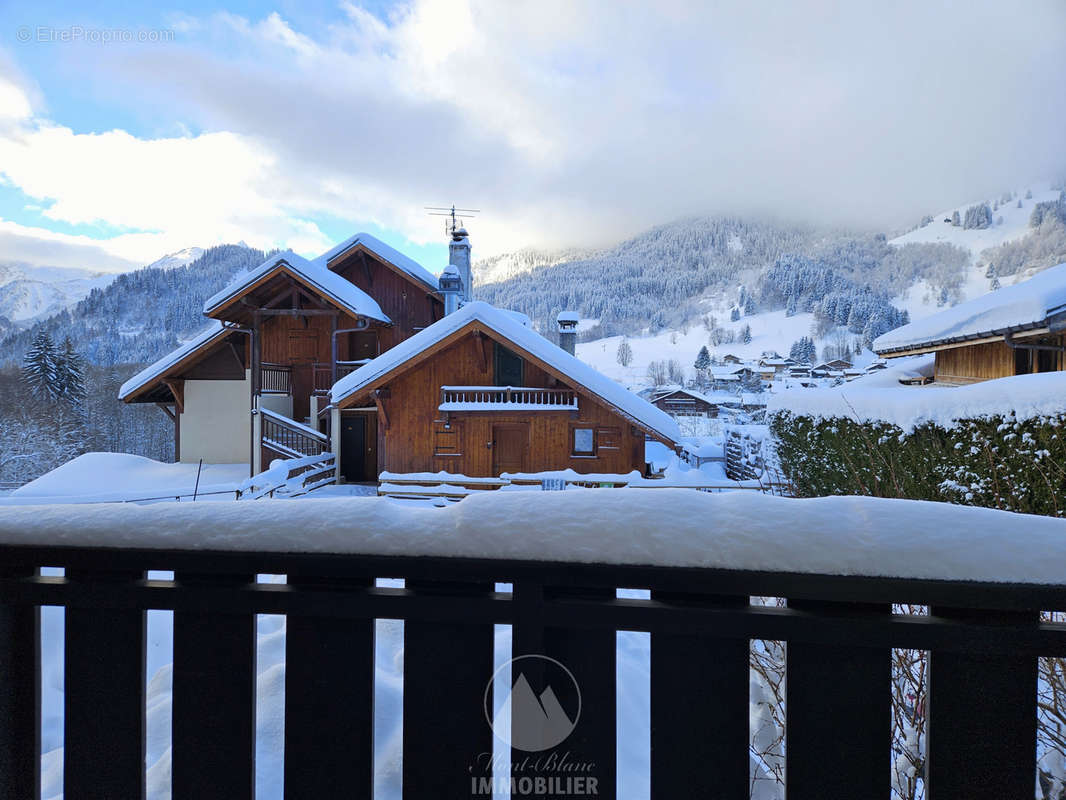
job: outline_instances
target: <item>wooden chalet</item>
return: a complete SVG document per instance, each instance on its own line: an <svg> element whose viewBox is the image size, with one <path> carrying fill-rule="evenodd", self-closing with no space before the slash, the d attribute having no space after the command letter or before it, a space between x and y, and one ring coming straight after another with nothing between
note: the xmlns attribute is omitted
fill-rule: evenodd
<svg viewBox="0 0 1066 800"><path fill-rule="evenodd" d="M718 411L718 405L714 400L700 392L680 387L676 387L657 393L650 398L650 402L657 408L672 416L701 416L713 418L717 417Z"/></svg>
<svg viewBox="0 0 1066 800"><path fill-rule="evenodd" d="M1064 370L1066 366L1063 353L1066 349L1066 263L1038 273L1029 280L1003 288L884 334L874 342L874 351L884 359L935 353L934 382L959 385L1015 375Z"/></svg>
<svg viewBox="0 0 1066 800"><path fill-rule="evenodd" d="M581 473L646 473L645 444L647 437L675 447L680 435L674 419L530 329L519 316L478 301L467 304L341 380L332 388L332 451L338 455L338 475L348 481L375 480L380 473L450 473L478 477L568 469Z"/></svg>
<svg viewBox="0 0 1066 800"><path fill-rule="evenodd" d="M128 403L157 403L175 420L175 458L185 461L250 462L253 475L275 458L314 454L328 448L317 417L334 382L443 317L443 302L434 276L413 261L368 234L359 234L311 261L289 251L274 255L242 275L204 303L204 315L213 321L205 332L129 380L120 391L120 399Z"/></svg>

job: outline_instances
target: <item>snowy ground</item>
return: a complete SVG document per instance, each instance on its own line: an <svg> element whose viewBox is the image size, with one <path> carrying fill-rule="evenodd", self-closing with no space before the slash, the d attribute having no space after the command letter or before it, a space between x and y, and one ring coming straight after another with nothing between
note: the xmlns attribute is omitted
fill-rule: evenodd
<svg viewBox="0 0 1066 800"><path fill-rule="evenodd" d="M233 499L236 488L249 474L248 464L204 464L197 484L198 464L176 463L163 463L139 456L120 453L89 453L78 457L19 488L0 500L0 504L25 504L115 501L163 497L172 499L179 495L191 495L195 488L203 496L197 499Z"/></svg>

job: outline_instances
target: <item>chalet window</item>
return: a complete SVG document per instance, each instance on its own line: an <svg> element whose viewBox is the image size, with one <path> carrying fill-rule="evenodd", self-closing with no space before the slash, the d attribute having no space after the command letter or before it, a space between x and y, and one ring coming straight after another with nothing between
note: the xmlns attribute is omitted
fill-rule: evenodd
<svg viewBox="0 0 1066 800"><path fill-rule="evenodd" d="M594 428L582 428L576 427L572 429L572 453L575 455L585 455L583 456L595 455L596 449L595 436L596 432Z"/></svg>
<svg viewBox="0 0 1066 800"><path fill-rule="evenodd" d="M598 428L596 437L598 446L597 450L619 450L621 447L621 429L613 427Z"/></svg>
<svg viewBox="0 0 1066 800"><path fill-rule="evenodd" d="M519 356L497 342L494 350L495 386L510 386L519 387L523 385L523 359Z"/></svg>
<svg viewBox="0 0 1066 800"><path fill-rule="evenodd" d="M446 424L438 424L434 430L434 456L458 456L462 454L461 447L460 425L457 421Z"/></svg>

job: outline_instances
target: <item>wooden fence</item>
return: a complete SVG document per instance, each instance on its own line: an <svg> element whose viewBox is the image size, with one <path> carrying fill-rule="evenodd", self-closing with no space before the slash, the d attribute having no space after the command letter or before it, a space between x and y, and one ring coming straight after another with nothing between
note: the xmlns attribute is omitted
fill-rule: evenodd
<svg viewBox="0 0 1066 800"><path fill-rule="evenodd" d="M890 782L890 647L931 650L927 786L930 800L1019 800L1033 797L1036 754L1037 656L1066 656L1066 626L1038 621L1040 609L1066 609L1066 587L720 570L476 559L44 546L0 546L0 798L38 800L40 772L39 605L65 606L65 798L143 798L145 790L145 610L173 609L172 785L174 798L250 798L254 795L256 614L286 614L284 785L286 798L367 798L373 796L374 619L404 619L403 796L409 800L472 798L472 765L494 745L482 708L486 682L493 672L494 624L513 625L513 654L547 654L571 670L582 693L581 718L562 748L592 769L600 799L616 796L616 630L651 632L651 795L654 800L749 798L749 639L787 641L787 796L789 800L887 800ZM894 616L892 603L929 605L930 616ZM651 600L617 599L617 587L648 587ZM787 608L750 605L750 596L788 597ZM406 589L376 588L375 577L404 577ZM287 585L256 584L258 573L287 574ZM147 580L146 570L174 570L175 580ZM65 577L41 577L42 566L65 567ZM495 591L497 581L513 584L511 592Z"/></svg>

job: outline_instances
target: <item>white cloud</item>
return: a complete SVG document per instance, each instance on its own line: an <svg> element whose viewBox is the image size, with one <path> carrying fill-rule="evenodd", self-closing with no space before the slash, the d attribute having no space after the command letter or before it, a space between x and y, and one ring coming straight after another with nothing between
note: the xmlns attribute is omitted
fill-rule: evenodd
<svg viewBox="0 0 1066 800"><path fill-rule="evenodd" d="M421 207L454 202L486 211L473 228L480 255L530 244L598 244L684 214L761 212L828 223L888 227L915 222L919 215L1055 175L1066 163L1060 140L1066 116L1066 5L1038 0L1007 10L1000 0L955 5L923 2L883 3L723 4L681 0L641 5L598 0L499 3L494 0L414 0L383 19L347 1L341 19L319 29L297 30L276 12L255 20L225 14L182 21L184 36L165 48L99 48L89 56L99 87L127 101L183 114L202 135L141 141L119 131L89 137L40 119L23 124L22 139L0 143L0 162L10 179L34 197L54 199L48 213L69 223L94 220L146 230L178 247L239 238L264 246L286 243L310 253L326 244L310 220L321 214L380 223L420 241L438 239L440 229Z"/></svg>
<svg viewBox="0 0 1066 800"><path fill-rule="evenodd" d="M65 243L74 249L64 260L87 258L98 252L108 256L93 268L125 269L153 261L161 255L193 245L202 246L242 240L263 248L286 246L308 253L318 253L331 244L315 224L286 207L287 179L275 156L259 142L236 133L221 132L171 138L139 139L120 129L98 134L78 134L69 128L32 115L25 94L12 82L0 80L0 102L12 98L8 105L21 115L8 117L20 124L0 128L0 179L43 203L42 217L72 225L94 225L121 231L105 238L65 235L6 222L8 233L37 238L48 244L37 249L54 257Z"/></svg>

